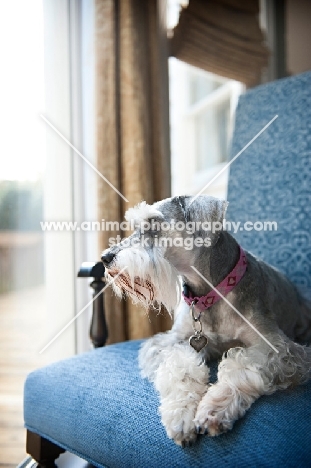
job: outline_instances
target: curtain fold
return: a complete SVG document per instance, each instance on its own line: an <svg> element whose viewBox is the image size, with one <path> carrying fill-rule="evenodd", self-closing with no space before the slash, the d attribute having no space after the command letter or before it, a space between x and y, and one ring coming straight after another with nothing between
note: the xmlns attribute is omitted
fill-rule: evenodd
<svg viewBox="0 0 311 468"><path fill-rule="evenodd" d="M97 95L96 99L97 111L97 141L98 169L123 195L130 203L125 202L104 180L99 181L99 219L122 222L126 209L145 199L149 203L170 196L170 171L167 44L165 15L166 1L150 0L143 2L139 0L96 0L96 17ZM153 311L148 314L138 306L134 306L132 302L116 299L110 287L105 293L105 304L109 333L109 342L114 342L145 337L171 327L171 320L166 312L157 317ZM100 241L102 250L108 246L110 238L119 235L123 238L130 233L114 231L102 231Z"/></svg>
<svg viewBox="0 0 311 468"><path fill-rule="evenodd" d="M190 64L210 72L243 82L249 86L257 84L260 80L261 72L268 62L269 52L264 43L265 39L259 25L258 15L259 11L259 0L252 0L248 2L239 0L189 0L189 5L181 10L179 21L171 33L170 46L170 55Z"/></svg>

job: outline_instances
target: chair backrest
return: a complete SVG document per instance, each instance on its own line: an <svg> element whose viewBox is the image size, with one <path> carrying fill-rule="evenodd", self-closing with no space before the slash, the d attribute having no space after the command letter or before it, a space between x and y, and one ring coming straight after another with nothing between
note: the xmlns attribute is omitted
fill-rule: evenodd
<svg viewBox="0 0 311 468"><path fill-rule="evenodd" d="M277 114L278 116L264 132L231 164L228 191L229 203L226 220L242 223L234 236L243 247L284 273L301 291L305 296L311 299L311 71L301 75L280 80L254 88L241 96L237 109L235 129L232 145L231 158L238 154ZM261 230L261 224L267 221L277 221L277 231ZM245 230L252 225L244 225L248 221L255 223L252 230Z"/></svg>

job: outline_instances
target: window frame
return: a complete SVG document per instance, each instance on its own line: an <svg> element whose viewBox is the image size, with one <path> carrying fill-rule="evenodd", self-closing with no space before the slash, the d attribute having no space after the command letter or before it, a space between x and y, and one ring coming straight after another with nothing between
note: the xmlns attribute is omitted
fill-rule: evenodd
<svg viewBox="0 0 311 468"><path fill-rule="evenodd" d="M213 75L202 70L197 69L174 59L175 72L170 65L171 79L170 86L172 97L171 101L176 105L177 104L178 110L171 107L172 147L172 158L173 194L188 193L186 194L194 195L200 191L216 174L224 168L228 161L212 164L204 170L196 170L197 143L196 138L195 119L209 109L213 109L222 102L229 99L230 103L229 141L233 132L235 110L239 97L244 91L245 87L242 83ZM218 81L220 86L193 104L189 105L190 99L189 93L190 89L189 83L193 75L198 76L209 77L214 81ZM208 193L221 198L225 198L227 193L228 173L226 169L208 189ZM177 82L178 76L178 89L179 102L176 101L176 91L173 89Z"/></svg>
<svg viewBox="0 0 311 468"><path fill-rule="evenodd" d="M96 167L95 137L94 133L95 123L94 84L95 77L94 54L94 0L65 0L61 3L48 0L44 2L45 44L45 76L46 102L45 117ZM92 298L88 280L77 278L77 273L82 261L95 261L99 258L97 233L81 231L51 232L45 233L45 260L47 309L49 333L51 340L70 320L74 321L51 345L44 353L49 353L51 361L90 349L89 330L92 307L91 305L75 321L75 317ZM47 163L44 188L44 220L54 220L79 222L97 220L97 175L68 144L50 128L46 128L47 144Z"/></svg>

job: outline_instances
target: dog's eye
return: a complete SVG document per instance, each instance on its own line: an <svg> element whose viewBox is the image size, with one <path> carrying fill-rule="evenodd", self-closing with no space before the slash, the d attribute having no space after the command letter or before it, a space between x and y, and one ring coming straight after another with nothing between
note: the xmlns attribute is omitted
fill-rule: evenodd
<svg viewBox="0 0 311 468"><path fill-rule="evenodd" d="M146 236L152 238L152 237L156 237L160 235L160 231L156 230L149 229L147 230L142 231L141 230L140 235Z"/></svg>
<svg viewBox="0 0 311 468"><path fill-rule="evenodd" d="M155 237L159 235L159 231L157 230L149 230L148 233L149 236Z"/></svg>
<svg viewBox="0 0 311 468"><path fill-rule="evenodd" d="M148 230L148 234L152 236L154 236L159 235L159 234L161 231L161 226L160 221L153 219L149 219L150 227Z"/></svg>

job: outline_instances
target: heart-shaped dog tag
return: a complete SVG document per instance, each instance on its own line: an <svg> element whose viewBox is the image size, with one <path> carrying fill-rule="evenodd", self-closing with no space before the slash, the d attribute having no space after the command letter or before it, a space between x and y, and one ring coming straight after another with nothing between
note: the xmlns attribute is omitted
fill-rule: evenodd
<svg viewBox="0 0 311 468"><path fill-rule="evenodd" d="M206 346L207 342L208 341L206 336L202 334L198 334L196 335L192 335L189 339L189 343L195 350L195 351L199 352Z"/></svg>

